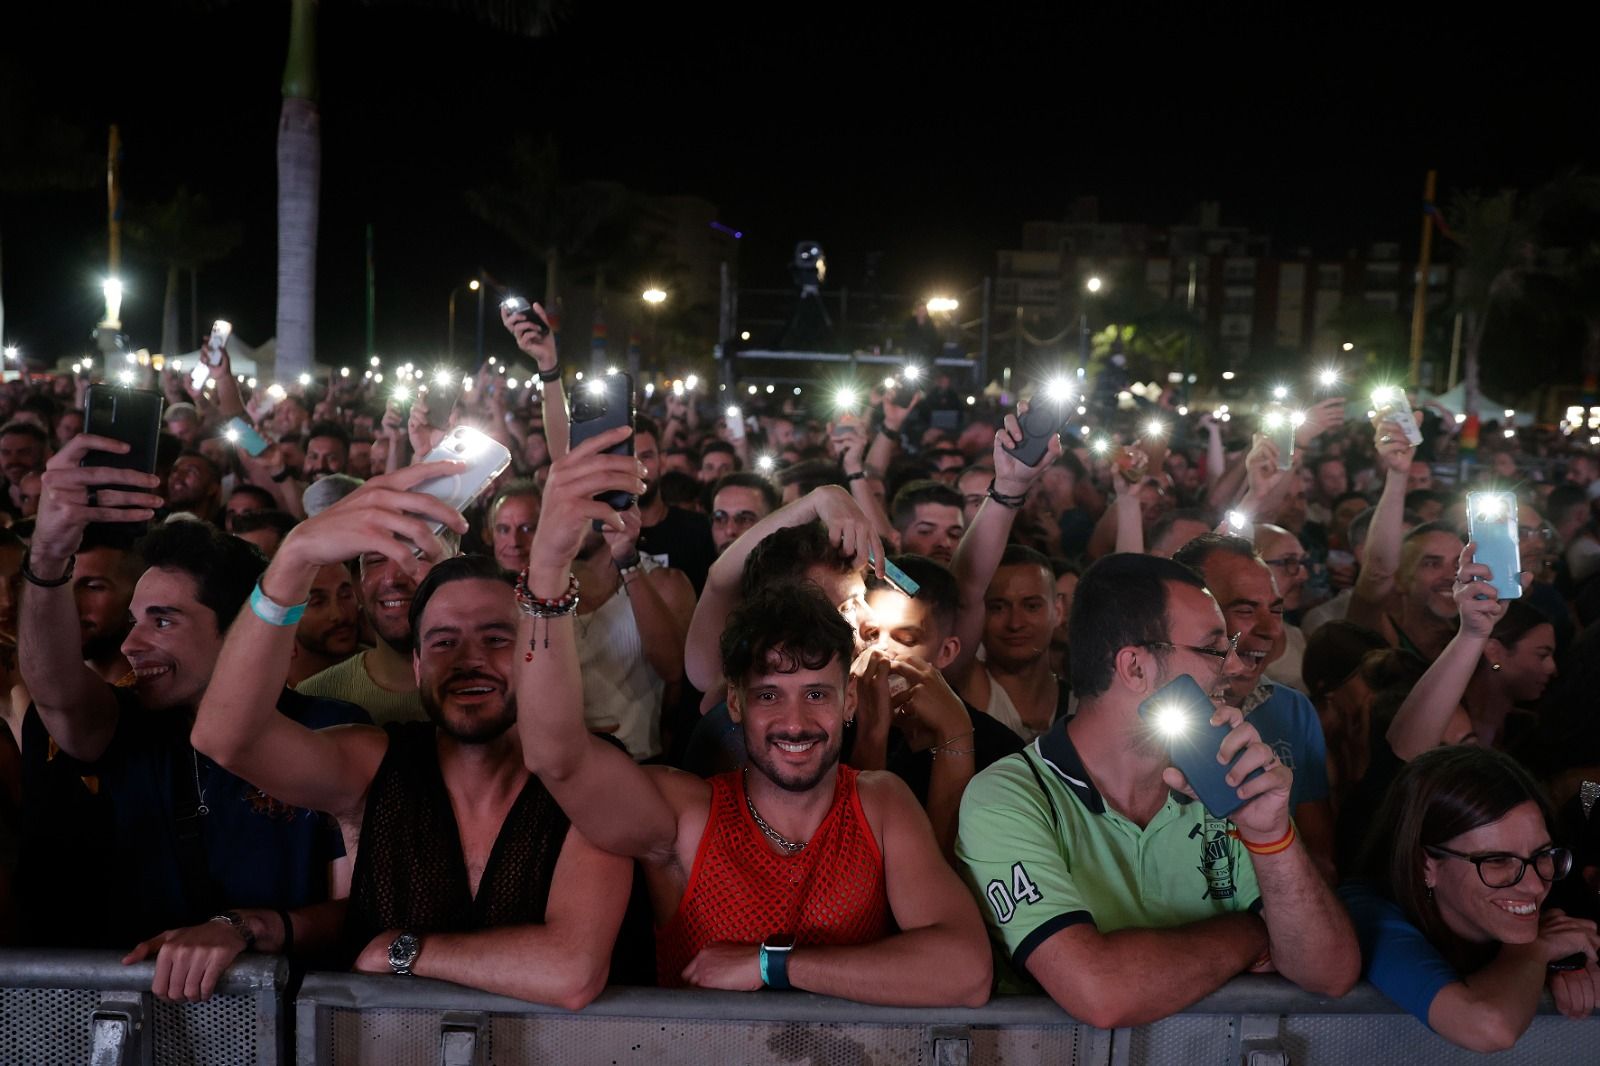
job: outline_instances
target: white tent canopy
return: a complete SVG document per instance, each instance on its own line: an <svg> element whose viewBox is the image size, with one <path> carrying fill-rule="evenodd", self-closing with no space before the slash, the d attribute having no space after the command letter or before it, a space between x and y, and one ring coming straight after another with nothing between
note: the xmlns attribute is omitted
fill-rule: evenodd
<svg viewBox="0 0 1600 1066"><path fill-rule="evenodd" d="M271 380L275 364L275 338L269 340L258 347L252 347L235 335L228 340L227 349L234 374L261 379L263 384ZM200 357L200 349L179 353L176 358L180 359L185 367L192 367Z"/></svg>
<svg viewBox="0 0 1600 1066"><path fill-rule="evenodd" d="M1423 394L1423 404L1441 410L1453 417L1467 413L1464 384L1459 384L1443 394ZM1503 423L1507 421L1505 413L1509 408L1504 404L1491 400L1480 392L1476 410L1481 423L1498 422ZM1535 420L1531 412L1517 411L1511 420L1514 425L1524 427L1533 425Z"/></svg>

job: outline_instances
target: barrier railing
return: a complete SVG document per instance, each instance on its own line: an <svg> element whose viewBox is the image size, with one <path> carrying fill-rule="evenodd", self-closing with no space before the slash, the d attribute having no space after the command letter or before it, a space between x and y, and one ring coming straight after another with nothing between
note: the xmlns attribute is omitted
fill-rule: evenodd
<svg viewBox="0 0 1600 1066"><path fill-rule="evenodd" d="M605 1064L758 1063L855 1064L1117 1066L1174 1063L1317 1066L1376 1063L1435 1066L1473 1063L1597 1061L1600 1027L1556 1017L1548 1000L1515 1050L1487 1057L1455 1049L1365 984L1339 1000L1310 995L1275 977L1241 977L1177 1016L1138 1028L1107 1031L1080 1024L1044 997L1001 997L982 1008L916 1009L870 1007L803 993L730 993L612 988L578 1014L428 980L315 972L306 976L291 1004L285 992L286 967L277 957L245 956L227 972L212 1000L176 1005L150 996L153 963L122 967L113 952L0 951L0 1066L233 1066L484 1066L513 1063Z"/></svg>
<svg viewBox="0 0 1600 1066"><path fill-rule="evenodd" d="M242 956L222 977L214 996L202 1003L178 1004L155 998L150 991L155 969L153 961L123 967L116 952L0 949L0 1064L7 1066L176 1066L288 1066L284 1025L287 964L277 956Z"/></svg>

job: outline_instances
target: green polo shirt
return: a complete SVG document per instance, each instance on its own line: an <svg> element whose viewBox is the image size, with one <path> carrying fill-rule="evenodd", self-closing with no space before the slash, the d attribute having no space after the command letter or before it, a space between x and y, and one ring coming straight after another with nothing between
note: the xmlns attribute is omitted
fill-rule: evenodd
<svg viewBox="0 0 1600 1066"><path fill-rule="evenodd" d="M1126 928L1168 928L1259 907L1259 889L1251 862L1239 841L1228 835L1233 823L1211 817L1201 804L1174 793L1144 829L1106 805L1068 737L1064 718L1020 753L1002 759L974 777L962 797L956 853L1002 955L1009 956L1012 967L998 967L1001 992L1038 991L1024 976L1030 954L1058 930L1088 922L1103 934Z"/></svg>

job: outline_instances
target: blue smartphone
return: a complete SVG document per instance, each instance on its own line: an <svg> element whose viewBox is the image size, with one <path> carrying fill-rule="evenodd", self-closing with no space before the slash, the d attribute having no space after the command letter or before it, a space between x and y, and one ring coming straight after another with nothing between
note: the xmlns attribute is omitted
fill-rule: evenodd
<svg viewBox="0 0 1600 1066"><path fill-rule="evenodd" d="M915 598L920 589L920 584L913 579L889 559L884 559L884 575L887 580L900 591L909 598Z"/></svg>
<svg viewBox="0 0 1600 1066"><path fill-rule="evenodd" d="M1475 543L1475 561L1488 567L1490 571L1489 583L1496 589L1500 599L1507 600L1522 597L1519 534L1517 520L1517 503L1515 495L1509 492L1473 492L1467 494L1470 539Z"/></svg>
<svg viewBox="0 0 1600 1066"><path fill-rule="evenodd" d="M1237 794L1237 786L1229 785L1225 779L1238 757L1226 764L1217 761L1221 743L1231 730L1230 726L1213 726L1210 721L1215 709L1211 699L1193 678L1185 674L1177 677L1141 704L1138 713L1152 731L1166 742L1173 766L1182 772L1199 800L1215 818L1225 818L1244 804ZM1262 772L1258 768L1246 777L1246 782Z"/></svg>
<svg viewBox="0 0 1600 1066"><path fill-rule="evenodd" d="M252 457L258 457L265 452L270 445L248 421L236 415L225 425L224 434L227 440L240 446Z"/></svg>

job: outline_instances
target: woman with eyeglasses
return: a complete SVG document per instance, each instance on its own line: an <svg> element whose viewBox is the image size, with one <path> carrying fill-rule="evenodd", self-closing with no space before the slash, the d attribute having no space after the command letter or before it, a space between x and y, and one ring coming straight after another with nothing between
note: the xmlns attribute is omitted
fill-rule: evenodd
<svg viewBox="0 0 1600 1066"><path fill-rule="evenodd" d="M1340 887L1362 946L1364 977L1400 1006L1454 1044L1477 1052L1509 1049L1529 1027L1546 986L1560 1011L1575 1019L1586 1018L1595 1007L1600 974L1595 961L1600 942L1595 923L1541 908L1553 884L1571 872L1572 853L1552 840L1553 815L1536 782L1509 755L1464 745L1420 754L1401 771L1383 805L1364 856L1361 880Z"/></svg>

